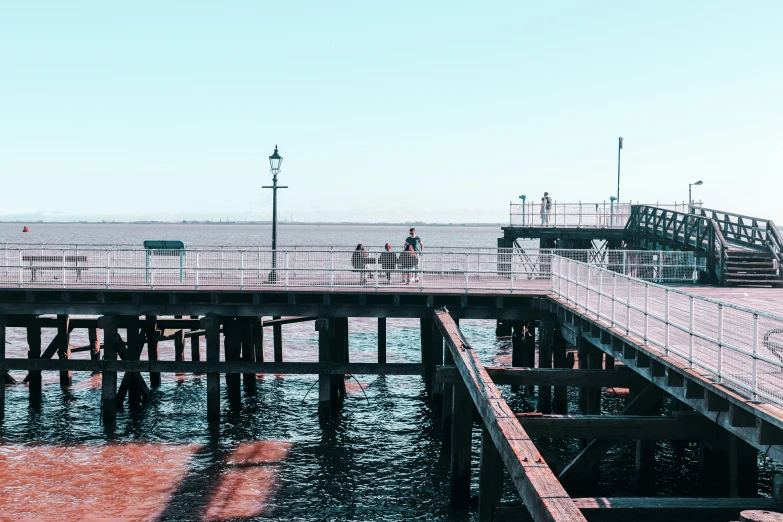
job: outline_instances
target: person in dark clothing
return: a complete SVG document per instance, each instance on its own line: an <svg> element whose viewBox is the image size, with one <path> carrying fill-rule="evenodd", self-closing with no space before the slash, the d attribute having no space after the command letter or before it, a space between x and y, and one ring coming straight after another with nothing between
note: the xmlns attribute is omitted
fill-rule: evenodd
<svg viewBox="0 0 783 522"><path fill-rule="evenodd" d="M391 273L395 268L397 264L397 255L391 251L391 246L388 242L385 246L385 251L380 255L379 260L381 267L386 273L387 282L390 282L391 277Z"/></svg>
<svg viewBox="0 0 783 522"><path fill-rule="evenodd" d="M399 260L399 264L403 271L403 281L408 285L411 281L413 276L413 272L416 268L419 260L418 255L411 244L406 244L405 249L400 255Z"/></svg>
<svg viewBox="0 0 783 522"><path fill-rule="evenodd" d="M367 274L366 269L366 265L370 262L368 253L365 249L362 244L358 244L355 250L352 254L351 263L354 269L360 273L360 284L365 284Z"/></svg>

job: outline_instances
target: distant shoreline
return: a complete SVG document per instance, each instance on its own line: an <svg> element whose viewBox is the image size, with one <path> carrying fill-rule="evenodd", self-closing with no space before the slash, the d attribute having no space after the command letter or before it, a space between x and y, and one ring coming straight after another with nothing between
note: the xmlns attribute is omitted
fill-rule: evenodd
<svg viewBox="0 0 783 522"><path fill-rule="evenodd" d="M48 225L86 224L93 225L241 225L272 225L272 221L199 221L195 220L169 221L22 221L18 220L12 221L4 221L0 220L0 224L37 225L37 224ZM290 225L297 226L301 225L312 226L328 225L332 226L343 225L382 226L420 226L451 227L455 226L464 227L484 227L507 226L506 223L493 222L481 223L451 223L415 221L397 222L324 222L317 221L311 222L298 222L278 222L278 225Z"/></svg>

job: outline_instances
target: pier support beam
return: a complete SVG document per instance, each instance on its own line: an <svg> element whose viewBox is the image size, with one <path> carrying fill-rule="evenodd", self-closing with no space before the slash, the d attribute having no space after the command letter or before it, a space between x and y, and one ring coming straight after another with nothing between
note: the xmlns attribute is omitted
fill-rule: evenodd
<svg viewBox="0 0 783 522"><path fill-rule="evenodd" d="M246 318L241 318L241 360L248 362L255 362L255 350L253 344L253 326L252 321ZM256 389L256 373L243 373L243 386L245 394L249 396L255 395Z"/></svg>
<svg viewBox="0 0 783 522"><path fill-rule="evenodd" d="M208 362L214 363L219 362L220 350L220 326L218 318L212 315L208 315L200 319L200 325L206 334L206 358ZM207 414L209 423L216 424L220 422L220 373L210 372L207 375Z"/></svg>
<svg viewBox="0 0 783 522"><path fill-rule="evenodd" d="M557 323L552 320L543 320L539 322L539 345L538 368L552 368L553 364L553 358L554 340ZM550 414L552 410L552 388L549 386L539 386L538 401L538 411L545 414Z"/></svg>
<svg viewBox="0 0 783 522"><path fill-rule="evenodd" d="M5 408L5 388L7 372L5 367L6 345L6 317L0 314L0 375L4 379L0 383L0 421L4 420Z"/></svg>
<svg viewBox="0 0 783 522"><path fill-rule="evenodd" d="M197 335L193 335L190 337L191 341L191 361L200 361L200 337ZM190 318L193 319L198 319L198 316L191 315ZM195 329L191 329L192 332Z"/></svg>
<svg viewBox="0 0 783 522"><path fill-rule="evenodd" d="M66 360L71 358L70 336L69 317L68 315L57 315L58 327L58 337L60 338L59 345L57 350L58 358L62 360ZM72 384L72 372L68 370L62 370L60 373L60 383L61 389L69 389Z"/></svg>
<svg viewBox="0 0 783 522"><path fill-rule="evenodd" d="M387 342L386 317L378 317L378 364L385 364L387 357L386 352L387 346Z"/></svg>
<svg viewBox="0 0 783 522"><path fill-rule="evenodd" d="M330 422L332 417L333 396L337 395L332 391L332 376L327 374L320 374L318 383L319 395L319 401L318 410L320 425L324 426ZM331 348L334 331L330 318L322 318L315 321L315 329L319 335L319 362L332 362Z"/></svg>
<svg viewBox="0 0 783 522"><path fill-rule="evenodd" d="M473 415L473 402L464 383L458 383L453 386L452 424L451 441L451 506L458 509L468 509L470 500L471 451Z"/></svg>
<svg viewBox="0 0 783 522"><path fill-rule="evenodd" d="M491 522L493 508L499 504L501 497L503 473L503 465L501 457L486 427L482 427L480 467L479 476L479 495L478 518L479 522Z"/></svg>
<svg viewBox="0 0 783 522"><path fill-rule="evenodd" d="M256 362L264 362L264 348L263 343L264 337L263 322L263 318L256 318L253 322L252 334L254 350L255 350L255 358Z"/></svg>
<svg viewBox="0 0 783 522"><path fill-rule="evenodd" d="M38 408L41 404L42 395L41 393L42 387L41 370L30 370L27 377L29 388L29 399L31 407ZM41 355L41 327L38 325L27 325L28 359L40 359Z"/></svg>
<svg viewBox="0 0 783 522"><path fill-rule="evenodd" d="M116 418L117 406L116 402L117 382L117 371L104 371L102 374L102 409L104 425L110 426L116 424ZM104 360L109 362L117 360L118 330L116 319L111 316L104 316L99 318L99 325L104 331Z"/></svg>
<svg viewBox="0 0 783 522"><path fill-rule="evenodd" d="M145 327L148 352L148 359L151 361L157 361L159 357L158 352L157 316L152 315L146 316ZM156 388L161 386L161 376L159 372L150 372L150 388Z"/></svg>
<svg viewBox="0 0 783 522"><path fill-rule="evenodd" d="M176 331L174 339L175 347L175 361L181 362L185 360L184 352L185 348L185 329L181 329ZM182 375L182 372L177 372L176 375Z"/></svg>
<svg viewBox="0 0 783 522"><path fill-rule="evenodd" d="M282 325L278 323L273 323L273 334L274 356L274 362L283 362L282 339ZM272 320L280 319L280 316L275 316Z"/></svg>
<svg viewBox="0 0 783 522"><path fill-rule="evenodd" d="M754 497L758 496L758 451L738 437L732 434L728 434L729 476L729 497L740 498Z"/></svg>
<svg viewBox="0 0 783 522"><path fill-rule="evenodd" d="M240 324L236 318L229 318L224 323L224 334L225 338L224 345L225 361L236 361L240 360L241 334ZM227 391L230 409L238 410L241 408L241 400L240 377L239 373L226 373L226 379Z"/></svg>
<svg viewBox="0 0 783 522"><path fill-rule="evenodd" d="M567 344L560 331L557 327L553 335L553 360L555 368L565 368L572 369L574 364L573 353L568 358L567 348ZM553 412L559 414L566 414L568 411L567 387L563 386L555 386L553 396Z"/></svg>
<svg viewBox="0 0 783 522"><path fill-rule="evenodd" d="M101 354L101 345L99 331L97 327L89 327L88 330L88 336L90 348L90 359L93 361L99 361ZM91 375L99 374L99 371L93 371Z"/></svg>

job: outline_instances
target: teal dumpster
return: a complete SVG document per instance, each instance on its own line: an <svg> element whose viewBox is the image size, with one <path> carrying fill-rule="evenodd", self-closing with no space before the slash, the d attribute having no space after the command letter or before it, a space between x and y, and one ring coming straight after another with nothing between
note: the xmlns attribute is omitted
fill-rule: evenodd
<svg viewBox="0 0 783 522"><path fill-rule="evenodd" d="M145 282L150 283L150 269L152 256L172 257L176 256L179 257L179 270L180 282L184 281L184 262L185 246L182 241L172 240L145 240L143 244L146 251L146 275Z"/></svg>

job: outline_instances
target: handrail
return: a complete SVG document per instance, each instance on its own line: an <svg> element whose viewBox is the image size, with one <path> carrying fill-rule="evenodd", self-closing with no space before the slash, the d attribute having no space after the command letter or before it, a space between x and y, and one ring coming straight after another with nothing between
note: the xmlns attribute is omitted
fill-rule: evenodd
<svg viewBox="0 0 783 522"><path fill-rule="evenodd" d="M779 378L783 365L783 354L780 343L769 338L783 331L783 317L742 306L701 296L616 273L603 268L559 256L552 256L552 290L555 296L576 307L592 314L612 327L640 340L639 345L657 348L667 355L684 359L690 367L698 367L716 376L718 382L727 384L754 400L761 398L783 406L783 379Z"/></svg>
<svg viewBox="0 0 783 522"><path fill-rule="evenodd" d="M717 223L714 219L692 213L679 212L645 205L633 205L631 211L631 215L625 228L626 234L633 239L635 245L649 247L648 243L643 245L641 240L650 241L655 244L666 244L672 246L680 246L707 253L708 271L717 278L720 284L724 283L726 269L727 253L730 247Z"/></svg>
<svg viewBox="0 0 783 522"><path fill-rule="evenodd" d="M703 216L710 217L716 221L726 237L744 245L757 246L769 250L777 262L783 261L783 235L772 220L733 213L715 209L692 207L692 213Z"/></svg>

